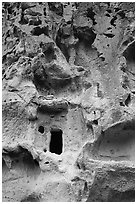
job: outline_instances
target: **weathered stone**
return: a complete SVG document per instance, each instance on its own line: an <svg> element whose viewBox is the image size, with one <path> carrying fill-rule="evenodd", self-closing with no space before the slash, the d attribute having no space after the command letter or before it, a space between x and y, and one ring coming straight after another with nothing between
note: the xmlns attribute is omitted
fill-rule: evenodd
<svg viewBox="0 0 137 204"><path fill-rule="evenodd" d="M133 202L135 198L135 34L135 4L131 2L3 2L2 7L2 110L2 182L2 194L4 202L103 202Z"/></svg>

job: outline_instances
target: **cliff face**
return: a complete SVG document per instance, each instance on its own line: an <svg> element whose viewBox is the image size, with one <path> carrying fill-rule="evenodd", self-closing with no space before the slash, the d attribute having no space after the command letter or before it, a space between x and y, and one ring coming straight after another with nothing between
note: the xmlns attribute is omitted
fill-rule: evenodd
<svg viewBox="0 0 137 204"><path fill-rule="evenodd" d="M10 3L6 2L2 4L3 24L2 32L3 64L2 74L3 80L3 116L3 162L2 166L3 178L3 201L10 202L17 202L70 201L98 202L103 201L134 201L135 192L134 181L134 165L135 129L134 125L135 83L135 52L134 3L86 3L75 2L61 3L49 2L43 3L22 2Z"/></svg>

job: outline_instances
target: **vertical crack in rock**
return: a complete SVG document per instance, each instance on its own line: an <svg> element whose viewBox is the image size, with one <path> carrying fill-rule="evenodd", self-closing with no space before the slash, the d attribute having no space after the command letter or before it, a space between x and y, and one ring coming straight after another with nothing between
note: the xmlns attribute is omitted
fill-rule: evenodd
<svg viewBox="0 0 137 204"><path fill-rule="evenodd" d="M135 2L2 2L2 133L2 159L2 196L3 202L126 202L133 202L135 198Z"/></svg>

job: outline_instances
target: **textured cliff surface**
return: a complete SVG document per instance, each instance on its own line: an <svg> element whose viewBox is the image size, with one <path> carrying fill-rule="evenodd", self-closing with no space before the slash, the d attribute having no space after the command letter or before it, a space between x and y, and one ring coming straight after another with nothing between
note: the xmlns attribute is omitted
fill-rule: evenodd
<svg viewBox="0 0 137 204"><path fill-rule="evenodd" d="M135 72L134 3L76 3L72 2L64 3L46 2L36 3L11 3L5 2L2 6L3 21L2 30L3 66L2 70L3 84L3 113L2 117L3 121L3 162L2 166L3 178L3 201L10 202L32 202L55 201L81 202L106 201L134 201L135 192L134 181L134 160L135 130L134 120L135 88Z"/></svg>

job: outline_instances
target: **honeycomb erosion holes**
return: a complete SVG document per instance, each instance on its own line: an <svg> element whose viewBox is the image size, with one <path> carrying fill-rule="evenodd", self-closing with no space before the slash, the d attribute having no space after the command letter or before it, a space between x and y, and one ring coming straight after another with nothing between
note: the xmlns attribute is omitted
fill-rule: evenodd
<svg viewBox="0 0 137 204"><path fill-rule="evenodd" d="M135 35L135 2L32 2L3 2L2 7L2 92L2 164L2 202L127 202L133 202L135 198Z"/></svg>

